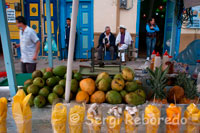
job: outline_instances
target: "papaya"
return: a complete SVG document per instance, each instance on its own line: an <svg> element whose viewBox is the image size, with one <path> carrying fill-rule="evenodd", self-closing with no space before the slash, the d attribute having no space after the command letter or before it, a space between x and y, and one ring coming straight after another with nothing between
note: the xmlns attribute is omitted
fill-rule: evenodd
<svg viewBox="0 0 200 133"><path fill-rule="evenodd" d="M106 94L106 101L111 104L121 104L122 102L122 98L119 92L118 92L114 90L110 90L112 91L108 91Z"/></svg>
<svg viewBox="0 0 200 133"><path fill-rule="evenodd" d="M130 82L126 82L125 88L127 92L135 92L133 91L137 90L138 86L136 81L132 81Z"/></svg>
<svg viewBox="0 0 200 133"><path fill-rule="evenodd" d="M122 76L124 80L128 81L132 81L134 78L134 74L133 70L129 69L131 68L126 67L124 68L123 68L122 72Z"/></svg>
<svg viewBox="0 0 200 133"><path fill-rule="evenodd" d="M95 82L96 84L102 79L109 78L109 74L106 72L102 72L99 74L98 75Z"/></svg>
<svg viewBox="0 0 200 133"><path fill-rule="evenodd" d="M104 92L102 91L96 91L95 93L91 95L90 100L91 103L99 103L99 104L104 102L105 101L105 97L106 97Z"/></svg>
<svg viewBox="0 0 200 133"><path fill-rule="evenodd" d="M89 101L89 96L87 92L83 91L79 91L76 96L76 101L79 102L84 102L88 103Z"/></svg>
<svg viewBox="0 0 200 133"><path fill-rule="evenodd" d="M95 90L95 84L94 80L90 78L87 78L80 81L80 86L81 90L86 92L90 95L92 95Z"/></svg>
<svg viewBox="0 0 200 133"><path fill-rule="evenodd" d="M140 95L135 92L131 92L127 94L126 93L125 100L127 104L135 105L136 106L144 103L145 102L145 98L144 97Z"/></svg>
<svg viewBox="0 0 200 133"><path fill-rule="evenodd" d="M115 78L117 79L113 79L111 84L111 88L114 90L119 91L123 90L123 89L125 85L124 80L120 78Z"/></svg>

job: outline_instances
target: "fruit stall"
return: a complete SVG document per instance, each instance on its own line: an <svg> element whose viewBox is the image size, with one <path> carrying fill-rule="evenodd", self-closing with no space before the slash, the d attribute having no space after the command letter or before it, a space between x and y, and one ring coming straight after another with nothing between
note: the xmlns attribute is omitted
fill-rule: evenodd
<svg viewBox="0 0 200 133"><path fill-rule="evenodd" d="M8 83L6 79L1 82L4 85L9 85L8 89L13 91L11 91L12 98L0 97L0 133L14 133L12 132L25 133L38 132L47 133L51 132L58 133L64 133L68 132L73 133L101 133L99 132L118 133L122 132L131 133L140 132L153 133L174 132L199 133L200 129L200 111L199 96L197 92L197 86L194 79L191 78L184 66L179 66L177 70L182 70L174 72L177 63L173 63L167 54L163 55L163 61L158 54L152 57L152 61L141 70L134 70L128 67L123 67L121 72L114 74L102 70L94 75L82 75L81 71L76 70L72 70L72 63L74 45L70 45L69 49L69 58L67 66L59 66L53 67L51 52L49 54L49 67L39 70L34 71L32 74L22 75L14 73L12 60L10 56L6 56L6 66L8 74ZM75 0L72 9L72 31L76 31L76 21L79 1ZM47 0L47 20L48 30L51 29L50 22L50 1ZM3 46L10 54L9 45L9 36L4 37L8 39L3 40L8 47ZM70 44L74 44L75 36L75 32L70 32ZM49 49L51 51L51 32L48 31ZM0 17L5 21L5 9L4 13L0 12ZM5 3L0 2L0 11L2 10ZM18 87L16 86L15 79L17 79ZM8 29L5 28L4 30L7 34ZM15 86L17 89L14 95ZM2 23L6 27L6 23Z"/></svg>
<svg viewBox="0 0 200 133"><path fill-rule="evenodd" d="M85 132L104 132L108 131L109 133L116 132L168 132L174 131L175 132L199 132L200 112L200 107L196 86L186 73L182 73L171 75L168 68L163 71L161 66L154 71L149 68L146 69L147 73L138 73L137 71L127 67L123 68L121 73L111 76L106 72L99 73L96 77L92 76L84 76L76 70L73 70L71 85L70 103L67 103L64 99L67 66L58 66L52 69L48 67L41 70L36 70L31 74L31 78L24 81L23 86L19 87L17 94L13 97L13 101L4 107L7 103L4 98L0 98L1 110L0 115L5 116L3 112L7 109L7 132L21 132L18 130L25 130L35 132L67 132L78 133L82 131ZM146 123L147 120L151 121L151 119L155 119L155 123ZM28 122L20 126L20 120ZM167 119L171 124L166 124Z"/></svg>

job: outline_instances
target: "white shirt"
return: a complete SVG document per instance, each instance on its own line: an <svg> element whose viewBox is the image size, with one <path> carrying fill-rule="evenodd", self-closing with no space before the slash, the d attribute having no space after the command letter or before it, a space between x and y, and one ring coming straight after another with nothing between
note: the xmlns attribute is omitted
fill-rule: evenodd
<svg viewBox="0 0 200 133"><path fill-rule="evenodd" d="M24 33L21 29L20 32L20 43L21 57L21 61L24 63L37 63L32 59L35 53L36 48L36 44L39 40L39 38L38 38L36 33L33 29L28 26L27 26L24 31Z"/></svg>
<svg viewBox="0 0 200 133"><path fill-rule="evenodd" d="M109 41L110 35L111 34L108 35L105 33L104 32L105 36L103 40L104 45L105 43L105 38L107 38L108 42L109 45L110 43L110 39Z"/></svg>

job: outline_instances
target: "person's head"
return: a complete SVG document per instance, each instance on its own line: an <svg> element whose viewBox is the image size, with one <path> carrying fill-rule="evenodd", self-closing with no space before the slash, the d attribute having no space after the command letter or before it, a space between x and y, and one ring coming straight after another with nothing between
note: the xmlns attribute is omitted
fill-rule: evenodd
<svg viewBox="0 0 200 133"><path fill-rule="evenodd" d="M68 18L66 20L67 25L70 26L71 24L71 20L72 19Z"/></svg>
<svg viewBox="0 0 200 133"><path fill-rule="evenodd" d="M16 26L20 29L24 29L22 28L26 27L27 23L26 24L26 19L22 16L18 16L16 19Z"/></svg>
<svg viewBox="0 0 200 133"><path fill-rule="evenodd" d="M150 18L148 22L149 24L154 25L155 23L155 18Z"/></svg>
<svg viewBox="0 0 200 133"><path fill-rule="evenodd" d="M120 33L123 34L125 33L126 27L124 25L120 25Z"/></svg>
<svg viewBox="0 0 200 133"><path fill-rule="evenodd" d="M106 26L105 29L106 34L110 34L111 31L109 26Z"/></svg>

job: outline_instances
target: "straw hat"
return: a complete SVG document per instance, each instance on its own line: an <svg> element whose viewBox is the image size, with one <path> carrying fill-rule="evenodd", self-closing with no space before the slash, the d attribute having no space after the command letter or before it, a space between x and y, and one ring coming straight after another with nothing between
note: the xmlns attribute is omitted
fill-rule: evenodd
<svg viewBox="0 0 200 133"><path fill-rule="evenodd" d="M126 29L125 25L120 25L119 28L120 30L121 28L126 30Z"/></svg>

